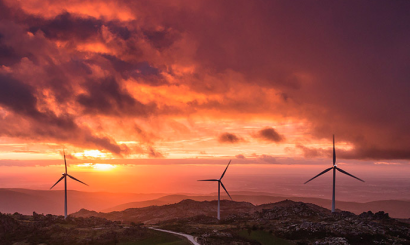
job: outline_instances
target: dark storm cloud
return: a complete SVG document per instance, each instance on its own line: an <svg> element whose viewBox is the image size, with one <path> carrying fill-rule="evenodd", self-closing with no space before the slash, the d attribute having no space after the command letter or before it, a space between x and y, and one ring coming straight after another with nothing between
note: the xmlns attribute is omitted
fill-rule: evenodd
<svg viewBox="0 0 410 245"><path fill-rule="evenodd" d="M96 136L89 128L77 125L70 116L63 116L57 117L54 115L50 114L48 115L43 115L40 119L23 117L11 117L4 119L0 122L0 135L4 136L20 138L27 142L50 141L60 144L68 143L74 146L94 149L105 150L121 156L129 153L129 149L124 145L119 145L112 139L106 136Z"/></svg>
<svg viewBox="0 0 410 245"><path fill-rule="evenodd" d="M270 127L266 127L262 129L255 134L254 137L265 141L274 142L278 143L284 140L284 136L279 134L274 128Z"/></svg>
<svg viewBox="0 0 410 245"><path fill-rule="evenodd" d="M233 144L238 143L242 141L243 141L243 139L234 134L226 132L226 133L221 134L218 138L218 142L223 143L229 143Z"/></svg>
<svg viewBox="0 0 410 245"><path fill-rule="evenodd" d="M39 30L40 30L44 33L46 37L53 39L66 40L72 40L73 38L79 40L84 40L88 39L93 36L99 34L103 22L94 18L90 17L84 18L74 16L67 12L61 14L57 16L51 20L45 20L43 24L38 26L31 26L29 30L34 33Z"/></svg>
<svg viewBox="0 0 410 245"><path fill-rule="evenodd" d="M387 146L383 148L377 148L373 147L369 148L364 148L361 146L359 146L353 150L349 151L340 150L339 149L338 154L341 158L348 159L362 159L373 160L386 159L390 160L397 159L410 159L410 153L408 149L407 148L409 147L403 147L402 149L398 148L389 147Z"/></svg>
<svg viewBox="0 0 410 245"><path fill-rule="evenodd" d="M34 59L33 55L29 52L22 52L18 50L12 46L3 42L5 41L3 40L7 39L6 35L0 32L0 66L11 66L19 62L23 57L27 57L31 59Z"/></svg>
<svg viewBox="0 0 410 245"><path fill-rule="evenodd" d="M406 13L410 6L409 1L391 2L382 1L372 2L343 2L337 1L315 2L298 1L294 2L280 1L248 2L244 1L236 2L225 1L199 4L201 11L194 11L190 13L183 8L164 16L163 21L183 33L188 33L198 44L195 60L207 71L212 71L217 74L232 70L243 74L247 82L264 87L272 87L286 95L286 101L294 102L276 113L306 120L312 125L310 133L315 139L329 138L334 133L340 135L340 139L352 143L354 148L349 157L382 159L387 158L408 159L410 136L410 96L408 96L410 75L410 32L408 26L410 16ZM297 110L291 113L289 106Z"/></svg>
<svg viewBox="0 0 410 245"><path fill-rule="evenodd" d="M9 66L19 62L22 57L23 56L18 55L16 51L12 47L1 43L1 32L0 34L0 65L4 65Z"/></svg>
<svg viewBox="0 0 410 245"><path fill-rule="evenodd" d="M67 12L65 12L50 20L44 19L38 19L35 24L32 24L29 29L30 32L35 33L40 30L44 33L47 38L53 39L73 41L74 40L85 41L88 39L97 37L101 35L101 28L103 25L107 26L109 31L124 40L128 40L132 34L130 30L126 26L122 26L122 23L115 21L105 21L102 19L97 19L93 17L89 17L77 16Z"/></svg>
<svg viewBox="0 0 410 245"><path fill-rule="evenodd" d="M0 64L6 66L2 72L31 78L14 84L7 80L0 85L24 98L20 101L8 97L10 101L1 100L2 105L12 112L35 120L34 131L51 135L54 129L41 128L42 123L66 125L82 117L84 111L89 116L124 116L145 117L164 112L156 107L169 108L166 101L155 98L148 104L142 103L125 89L124 80L133 77L137 84L150 87L169 86L168 81L160 74L168 72L178 88L187 87L190 101L170 101L173 105L185 104L176 110L183 116L194 113L208 116L209 110L221 112L228 118L240 114L253 120L279 117L301 122L306 126L305 138L330 139L332 134L336 134L338 140L352 144L353 150L340 153L340 158L409 159L410 147L410 106L410 58L409 1L277 1L180 1L176 2L136 1L121 1L123 8L128 9L138 18L128 21L107 18L102 12L90 16L63 11L63 2L46 1L44 12L48 13L47 17L24 12L17 4L6 4L0 0L1 37L0 42ZM52 108L42 108L41 112L30 102L42 103L41 92L47 92L54 96L62 109L71 104L81 105L81 110L76 115L56 116ZM95 41L104 47L95 51L75 49L79 43L93 46ZM274 131L258 132L259 138L278 142ZM320 152L300 147L307 157L320 156ZM46 70L38 78L31 75L32 70ZM8 29L24 29L19 35L12 36L14 30L2 31ZM106 71L105 80L98 78L98 70ZM279 102L270 99L273 93L279 96ZM103 145L114 140L109 138L98 143ZM66 41L66 46L58 46L56 41ZM226 137L226 142L235 141L235 137ZM106 28L111 34L103 38ZM83 8L91 4L85 0ZM50 16L50 12L57 12L56 16ZM34 35L26 35L29 29ZM188 68L189 72L178 67Z"/></svg>
<svg viewBox="0 0 410 245"><path fill-rule="evenodd" d="M12 17L14 14L14 12L15 10L11 8L6 4L5 4L3 0L0 0L0 20L8 19Z"/></svg>
<svg viewBox="0 0 410 245"><path fill-rule="evenodd" d="M59 127L65 128L69 130L76 128L76 126L72 119L72 118L66 116L58 117L50 111L40 112L37 108L37 99L35 95L35 89L31 86L23 83L17 80L7 76L0 75L0 104L8 108L12 111L18 114L34 119L34 120L48 124L53 124Z"/></svg>
<svg viewBox="0 0 410 245"><path fill-rule="evenodd" d="M147 84L153 86L158 86L167 84L167 81L163 78L161 74L161 70L155 67L151 66L148 62L144 61L140 62L131 62L122 60L117 57L106 54L101 55L110 62L115 71L119 73L125 80L131 77L136 79L138 83Z"/></svg>
<svg viewBox="0 0 410 245"><path fill-rule="evenodd" d="M131 37L132 33L126 26L122 26L120 22L116 21L109 21L111 22L107 22L107 25L111 33L112 33L118 36L122 39L124 40L128 40Z"/></svg>
<svg viewBox="0 0 410 245"><path fill-rule="evenodd" d="M2 129L0 133L6 135L13 137L17 136L27 138L50 138L59 141L71 141L75 144L84 146L91 145L107 150L119 155L127 148L122 148L111 139L106 137L95 136L89 129L80 127L74 122L74 118L66 113L59 116L55 115L52 111L39 111L37 108L38 101L35 95L36 91L32 86L25 84L20 81L8 76L0 75L0 105L6 107L11 111L22 116L20 123L27 121L29 122L29 128L22 128L23 125L15 125L15 120L8 121L3 119L2 124L3 128L8 124L14 124Z"/></svg>
<svg viewBox="0 0 410 245"><path fill-rule="evenodd" d="M113 78L104 78L106 79L88 81L85 85L88 93L78 95L77 101L84 107L85 113L115 115L121 114L136 115L145 117L155 112L156 108L156 104L144 104L135 99L125 90L121 89L117 81Z"/></svg>
<svg viewBox="0 0 410 245"><path fill-rule="evenodd" d="M9 108L17 113L28 116L36 118L40 117L41 113L36 109L37 100L34 94L34 88L8 76L2 75L0 73L0 104Z"/></svg>
<svg viewBox="0 0 410 245"><path fill-rule="evenodd" d="M159 31L157 30L143 30L143 33L150 42L155 48L159 50L163 50L170 47L179 37L179 35L175 33L172 33L172 31L168 29L167 29Z"/></svg>

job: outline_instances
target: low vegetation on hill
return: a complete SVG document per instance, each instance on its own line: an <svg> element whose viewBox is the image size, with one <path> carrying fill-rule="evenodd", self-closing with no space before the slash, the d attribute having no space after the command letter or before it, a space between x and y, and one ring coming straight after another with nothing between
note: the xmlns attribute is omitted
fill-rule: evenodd
<svg viewBox="0 0 410 245"><path fill-rule="evenodd" d="M118 221L111 221L103 218L93 217L86 218L80 217L69 217L65 220L63 216L47 215L33 213L33 215L23 215L18 213L10 214L0 214L0 245L35 245L39 244L44 245L82 245L84 244L91 245L151 245L155 244L162 245L189 245L190 243L181 238L171 235L151 230L145 227L141 224L129 223L131 224L124 224Z"/></svg>
<svg viewBox="0 0 410 245"><path fill-rule="evenodd" d="M34 213L30 215L15 214L0 214L0 245L21 245L42 244L53 245L100 244L139 245L189 245L188 241L176 236L149 229L150 226L192 235L196 238L201 245L264 245L275 244L284 245L297 244L301 245L308 244L410 244L410 225L409 220L398 220L381 211L376 213L366 212L359 215L344 211L332 213L328 210L317 205L289 200L256 206L245 202L222 201L221 220L216 219L216 202L185 200L176 204L124 210L120 212L100 213L84 210L71 215L65 220L62 216L46 215Z"/></svg>
<svg viewBox="0 0 410 245"><path fill-rule="evenodd" d="M174 231L190 234L197 237L200 242L205 245L224 244L410 244L410 224L389 217L387 213L382 212L373 213L369 211L358 215L350 212L340 211L332 214L329 210L314 204L286 200L284 201L256 206L245 202L221 201L221 222L215 218L217 205L216 201L205 201L201 202L190 200L185 200L176 204L128 209L120 212L100 213L84 210L73 215L77 217L83 216L87 217L96 216L114 220L119 220L129 222L141 222Z"/></svg>
<svg viewBox="0 0 410 245"><path fill-rule="evenodd" d="M205 216L199 216L188 218L163 221L157 225L161 228L191 234L197 237L202 245L233 244L298 244L302 245L309 244L410 244L410 225L392 218L388 214L383 212L373 213L369 211L358 215L344 211L332 213L328 210L313 204L309 204L287 200L282 202L257 206L254 213L241 213L226 215L221 221Z"/></svg>

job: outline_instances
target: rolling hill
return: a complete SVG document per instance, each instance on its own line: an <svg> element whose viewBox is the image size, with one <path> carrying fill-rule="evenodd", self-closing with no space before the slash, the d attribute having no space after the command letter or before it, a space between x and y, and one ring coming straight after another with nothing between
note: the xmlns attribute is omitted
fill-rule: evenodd
<svg viewBox="0 0 410 245"><path fill-rule="evenodd" d="M68 203L69 213L73 213L83 209L105 212L122 211L131 208L142 208L152 206L160 206L177 203L185 199L191 199L197 201L211 201L217 199L216 194L206 195L168 195L159 193L149 194L123 193L93 192L84 192L72 190L68 192ZM0 212L5 213L11 213L18 212L24 214L32 214L32 212L63 215L64 191L60 190L40 190L18 189L3 189L0 189ZM400 200L384 200L361 203L351 202L337 201L336 208L352 212L358 214L368 211L376 212L381 211L389 213L391 217L405 219L410 218L410 201ZM248 202L257 205L279 202L288 199L299 202L312 203L325 208L330 208L331 201L326 199L306 197L295 197L259 192L232 192L233 200L241 202Z"/></svg>
<svg viewBox="0 0 410 245"><path fill-rule="evenodd" d="M396 218L403 218L405 219L410 218L410 209L407 208L410 206L410 201L396 200L384 200L380 201L375 201L362 203L338 201L336 203L336 209L348 211L357 214L369 211L375 212L382 211L389 213L390 216ZM278 196L270 196L263 192L263 195L243 195L233 194L232 196L233 200L241 202L249 202L255 205L260 205L268 203L276 203L288 199L299 202L310 203L329 209L331 208L331 200L318 198L300 197ZM218 196L198 196L176 195L167 195L154 200L139 202L133 202L127 203L101 210L101 212L107 212L120 211L132 208L139 208L151 206L161 206L167 204L174 204L186 199L191 199L197 201L209 201L216 200Z"/></svg>

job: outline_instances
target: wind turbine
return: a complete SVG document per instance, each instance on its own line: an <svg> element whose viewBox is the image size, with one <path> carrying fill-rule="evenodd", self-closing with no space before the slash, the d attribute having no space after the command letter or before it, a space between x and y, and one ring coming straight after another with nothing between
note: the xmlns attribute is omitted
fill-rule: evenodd
<svg viewBox="0 0 410 245"><path fill-rule="evenodd" d="M306 182L303 184L305 184L316 178L333 169L333 185L332 204L332 208L331 213L335 212L335 186L336 174L336 170L337 170L342 173L352 177L360 181L364 182L366 182L361 179L356 177L349 173L337 167L336 162L335 143L335 138L333 134L333 167L327 169L317 175Z"/></svg>
<svg viewBox="0 0 410 245"><path fill-rule="evenodd" d="M218 206L217 215L217 219L220 220L220 186L222 185L223 188L230 198L232 200L231 196L230 195L226 189L222 182L222 178L223 178L231 162L231 160L230 160L225 170L219 179L215 179L199 180L197 181L217 181L218 183Z"/></svg>
<svg viewBox="0 0 410 245"><path fill-rule="evenodd" d="M67 166L65 154L65 151L63 151L64 153L65 172L65 173L61 174L64 175L49 189L51 189L56 185L63 179L64 179L65 183L65 209L64 207L65 220L67 217L67 176L74 180L79 182L83 184L88 186L87 184L75 178L67 173Z"/></svg>

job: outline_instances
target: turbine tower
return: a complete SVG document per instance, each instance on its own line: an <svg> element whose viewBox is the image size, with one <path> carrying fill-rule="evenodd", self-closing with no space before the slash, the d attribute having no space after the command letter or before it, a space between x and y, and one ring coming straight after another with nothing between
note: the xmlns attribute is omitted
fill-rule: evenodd
<svg viewBox="0 0 410 245"><path fill-rule="evenodd" d="M219 179L215 179L199 180L197 181L217 181L218 183L218 206L217 215L217 219L220 220L220 186L224 187L223 188L230 198L232 201L232 199L230 195L226 189L222 182L222 178L223 178L231 162L231 160L230 160L225 170Z"/></svg>
<svg viewBox="0 0 410 245"><path fill-rule="evenodd" d="M75 178L67 173L67 166L65 154L65 151L63 151L64 155L65 171L66 172L62 174L63 176L49 189L51 189L56 185L63 179L64 179L65 183L65 199L64 212L65 220L67 217L67 176L74 180L79 182L83 184L88 186L87 184Z"/></svg>
<svg viewBox="0 0 410 245"><path fill-rule="evenodd" d="M333 134L333 167L327 169L317 175L306 182L303 184L305 184L329 171L333 169L333 185L332 204L332 213L335 212L335 186L336 174L336 170L337 170L342 173L352 177L360 181L364 182L366 182L361 179L356 177L349 173L337 167L336 162L335 143L335 138Z"/></svg>

